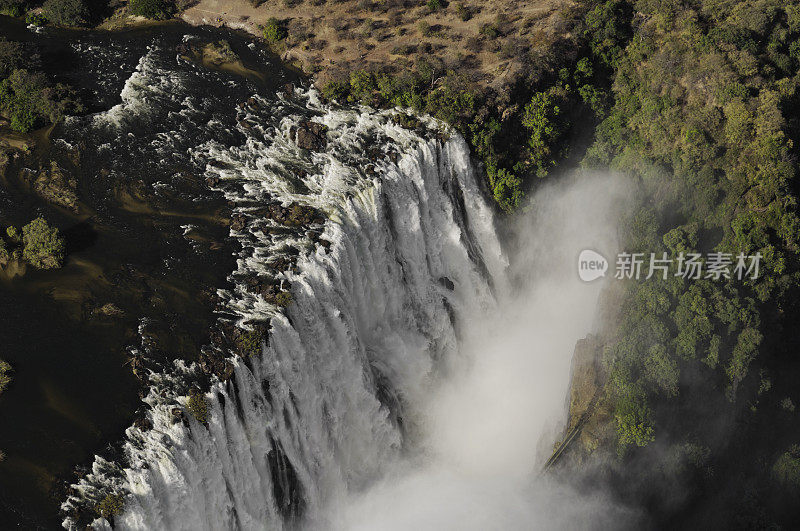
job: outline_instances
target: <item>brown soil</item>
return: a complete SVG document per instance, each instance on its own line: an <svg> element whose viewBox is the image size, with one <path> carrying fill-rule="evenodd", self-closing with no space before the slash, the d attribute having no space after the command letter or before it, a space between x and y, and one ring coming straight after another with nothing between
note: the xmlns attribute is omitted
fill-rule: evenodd
<svg viewBox="0 0 800 531"><path fill-rule="evenodd" d="M433 12L421 1L386 0L373 2L362 0L324 0L318 5L321 0L301 0L288 7L292 0L269 0L256 8L246 0L201 0L180 15L191 24L223 25L261 35L263 25L271 16L283 22L288 31L288 37L273 47L285 61L296 64L320 82L345 76L357 69L401 71L409 68L417 58L434 56L443 60L448 67L456 67L481 86L499 89L513 80L521 73L532 50L547 48L557 37L566 36L566 12L575 4L573 0L538 0L527 2L512 0L485 2L465 0L460 3L472 13L467 21L462 20L455 1Z"/></svg>

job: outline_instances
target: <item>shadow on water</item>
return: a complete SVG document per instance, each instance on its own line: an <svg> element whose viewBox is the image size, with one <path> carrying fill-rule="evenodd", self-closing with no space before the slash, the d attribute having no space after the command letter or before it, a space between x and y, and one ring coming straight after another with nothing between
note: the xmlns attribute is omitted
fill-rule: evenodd
<svg viewBox="0 0 800 531"><path fill-rule="evenodd" d="M87 220L76 224L61 232L65 240L65 250L67 255L71 255L85 251L94 245L98 239L98 234L93 227Z"/></svg>
<svg viewBox="0 0 800 531"><path fill-rule="evenodd" d="M0 357L13 365L13 382L0 398L0 449L8 456L0 464L0 529L51 529L59 527L58 505L65 497L64 484L79 467L88 467L92 457L120 439L143 405L139 397L141 386L129 367L128 350L140 343L139 328L145 318L164 362L196 359L214 321L215 289L227 286L227 276L236 266L228 234L228 206L224 198L207 190L201 169L186 156L198 127L212 119L229 121L219 134L228 142L236 142L234 105L256 92L271 94L279 84L297 79L240 34L214 28L192 28L177 22L110 33L46 29L41 35L28 31L20 22L0 16L0 36L36 43L45 69L56 80L72 84L88 97L89 108L96 111L119 104L121 88L153 46L161 47L163 59L188 70L206 67L217 71L213 82L195 87L204 99L200 124L170 124L189 138L175 149L184 150L182 157L148 151L164 133L143 128L141 145L123 144L61 124L51 131L51 143L41 144L34 155L14 164L0 182L0 230L12 224L18 228L40 214L60 228L65 238L67 256L63 269L42 272L27 267L22 276L0 275ZM78 179L79 213L50 205L35 195L20 176L25 168L34 175L52 159ZM226 70L206 63L205 58L193 66L176 61L178 47L188 34L206 43L225 38L242 60ZM79 145L80 157L57 146ZM215 106L227 108L231 115L217 117ZM181 106L163 116L179 116Z"/></svg>

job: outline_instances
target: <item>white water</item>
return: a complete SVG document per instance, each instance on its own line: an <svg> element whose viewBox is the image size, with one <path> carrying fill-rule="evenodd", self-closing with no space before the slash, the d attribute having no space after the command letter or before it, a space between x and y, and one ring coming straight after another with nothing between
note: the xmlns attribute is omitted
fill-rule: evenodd
<svg viewBox="0 0 800 531"><path fill-rule="evenodd" d="M511 268L495 234L493 217L477 186L465 141L455 134L444 142L426 140L393 124L388 113L321 108L312 92L301 107L283 100L240 111L246 143L233 147L206 140L193 151L196 160L212 160L205 170L221 178L220 188L249 220L247 230L232 233L244 246L236 274L272 274L265 264L297 248L299 271L277 277L290 283L294 302L284 314L240 285L224 295L230 313L240 325L272 318L268 346L246 364L236 357L232 383L216 383L207 397L210 409L208 428L195 421L173 423L172 408L187 401L182 391L197 369L179 363L169 373L152 375L148 399L153 430L128 429L123 470L99 458L65 506L100 499L110 489L126 492L125 512L113 520L117 529L199 530L308 528L315 529L467 529L594 528L613 516L603 502L578 497L569 489L538 478L538 469L564 418L571 355L576 341L591 330L600 285L582 285L573 270L580 245L611 248L608 181L597 182L592 188L547 192L520 228L523 242ZM268 199L314 205L330 217L324 226L313 227L333 243L327 251L303 234L270 234L271 223L259 218L254 209ZM288 130L309 112L331 128L326 153L305 153L288 140ZM127 102L113 110L115 123L124 123L124 113L137 107ZM512 290L509 276L513 270L521 279ZM109 526L98 518L95 528Z"/></svg>

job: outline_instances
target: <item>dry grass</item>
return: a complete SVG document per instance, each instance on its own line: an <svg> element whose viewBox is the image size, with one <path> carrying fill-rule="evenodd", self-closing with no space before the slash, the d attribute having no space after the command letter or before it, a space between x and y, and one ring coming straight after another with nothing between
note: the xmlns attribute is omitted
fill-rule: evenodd
<svg viewBox="0 0 800 531"><path fill-rule="evenodd" d="M343 76L356 69L399 71L420 56L433 54L487 87L501 88L525 68L526 55L532 50L558 37L560 13L571 8L574 0L538 0L531 2L500 0L489 3L476 0L451 1L447 7L432 11L422 1L400 0L291 0L269 0L256 7L247 0L201 0L198 4L185 11L181 17L193 24L222 24L260 35L260 27L270 16L282 20L288 31L288 37L277 49L284 60L295 63L321 82Z"/></svg>

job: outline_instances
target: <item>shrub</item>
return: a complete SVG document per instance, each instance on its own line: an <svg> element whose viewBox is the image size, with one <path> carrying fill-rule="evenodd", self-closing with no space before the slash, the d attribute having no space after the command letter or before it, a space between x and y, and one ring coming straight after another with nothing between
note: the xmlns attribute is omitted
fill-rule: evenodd
<svg viewBox="0 0 800 531"><path fill-rule="evenodd" d="M14 41L10 41L0 38L0 78L6 78L15 70L21 68L24 64L26 59L24 53L22 44Z"/></svg>
<svg viewBox="0 0 800 531"><path fill-rule="evenodd" d="M171 6L164 0L129 0L129 10L134 15L146 17L146 18L156 20L162 20L170 18L172 11Z"/></svg>
<svg viewBox="0 0 800 531"><path fill-rule="evenodd" d="M322 90L322 94L325 99L329 101L342 100L347 96L348 90L348 84L341 81L330 81L323 86Z"/></svg>
<svg viewBox="0 0 800 531"><path fill-rule="evenodd" d="M430 36L432 32L432 29L429 23L423 20L420 20L417 25L420 32L423 36Z"/></svg>
<svg viewBox="0 0 800 531"><path fill-rule="evenodd" d="M501 32L498 24L494 23L486 23L481 26L480 30L480 34L481 34L493 39L501 36Z"/></svg>
<svg viewBox="0 0 800 531"><path fill-rule="evenodd" d="M47 0L42 7L43 13L49 21L58 24L68 26L85 26L89 21L90 14L88 7L83 0Z"/></svg>
<svg viewBox="0 0 800 531"><path fill-rule="evenodd" d="M524 194L522 187L522 180L506 169L501 168L497 168L493 165L488 165L487 172L494 199L500 208L509 213L513 212L521 205Z"/></svg>
<svg viewBox="0 0 800 531"><path fill-rule="evenodd" d="M26 24L37 26L43 26L47 23L47 19L43 15L36 13L27 13L25 20Z"/></svg>
<svg viewBox="0 0 800 531"><path fill-rule="evenodd" d="M279 20L273 17L272 17L267 20L263 30L263 37L270 43L276 43L286 38L288 33Z"/></svg>
<svg viewBox="0 0 800 531"><path fill-rule="evenodd" d="M234 342L240 353L245 356L249 356L261 353L262 343L264 339L264 332L259 328L257 327L252 330L240 330L239 333Z"/></svg>
<svg viewBox="0 0 800 531"><path fill-rule="evenodd" d="M1 14L13 17L21 17L25 12L25 5L23 1L17 0L0 0L0 14Z"/></svg>
<svg viewBox="0 0 800 531"><path fill-rule="evenodd" d="M530 102L526 105L522 122L524 127L530 130L530 136L528 142L531 155L531 161L535 168L538 176L543 177L555 163L555 147L565 128L563 122L561 106L564 102L563 92L555 87L546 91L534 93Z"/></svg>
<svg viewBox="0 0 800 531"><path fill-rule="evenodd" d="M33 266L40 269L49 269L61 267L64 256L65 243L57 228L50 226L44 218L38 217L22 228L23 236L23 257Z"/></svg>
<svg viewBox="0 0 800 531"><path fill-rule="evenodd" d="M16 227L12 226L8 226L6 230L6 233L9 239L13 242L19 242L20 240L20 235L19 231Z"/></svg>
<svg viewBox="0 0 800 531"><path fill-rule="evenodd" d="M10 365L6 361L0 359L0 394L6 389L9 384L11 380L10 373L12 369Z"/></svg>
<svg viewBox="0 0 800 531"><path fill-rule="evenodd" d="M354 102L361 101L368 105L375 105L377 102L375 97L375 93L377 89L375 78L371 73L363 70L359 70L351 73L350 80L350 93L349 100Z"/></svg>
<svg viewBox="0 0 800 531"><path fill-rule="evenodd" d="M655 440L652 417L652 413L642 392L629 390L618 401L616 405L615 417L619 444L622 449L632 445L643 447Z"/></svg>
<svg viewBox="0 0 800 531"><path fill-rule="evenodd" d="M457 15L461 20L466 22L471 19L472 13L470 9L465 6L461 3L457 3L455 7Z"/></svg>
<svg viewBox="0 0 800 531"><path fill-rule="evenodd" d="M276 295L275 300L276 305L280 307L285 308L289 306L292 301L291 293L283 291Z"/></svg>
<svg viewBox="0 0 800 531"><path fill-rule="evenodd" d="M777 481L784 485L795 489L800 488L800 445L792 445L790 449L779 457L773 466L772 471L773 475Z"/></svg>
<svg viewBox="0 0 800 531"><path fill-rule="evenodd" d="M73 95L69 89L62 85L49 86L46 77L41 73L32 73L25 70L15 70L9 77L0 82L0 112L9 117L12 129L19 132L27 132L48 121L55 122L66 112L80 110L80 106L76 102Z"/></svg>
<svg viewBox="0 0 800 531"><path fill-rule="evenodd" d="M125 499L123 494L117 493L109 493L98 503L95 509L97 513L102 517L108 519L120 514L124 508Z"/></svg>
<svg viewBox="0 0 800 531"><path fill-rule="evenodd" d="M204 394L195 390L190 395L187 404L187 409L198 422L203 423L207 422L209 414L207 401Z"/></svg>
<svg viewBox="0 0 800 531"><path fill-rule="evenodd" d="M426 6L427 4L428 9L432 11L436 11L442 8L442 4L441 0L428 0Z"/></svg>

